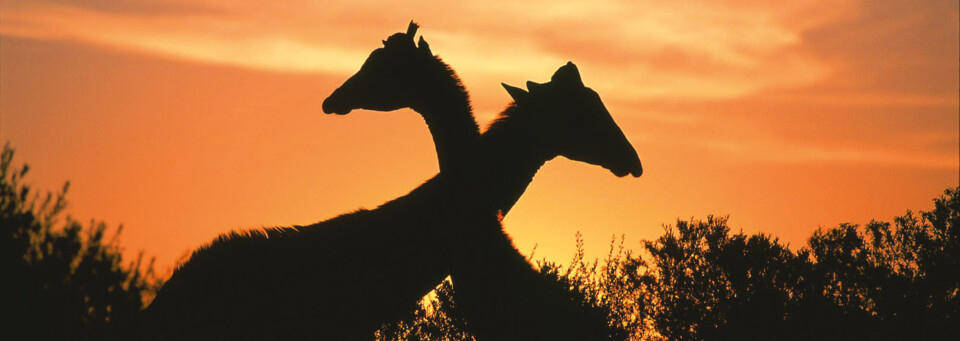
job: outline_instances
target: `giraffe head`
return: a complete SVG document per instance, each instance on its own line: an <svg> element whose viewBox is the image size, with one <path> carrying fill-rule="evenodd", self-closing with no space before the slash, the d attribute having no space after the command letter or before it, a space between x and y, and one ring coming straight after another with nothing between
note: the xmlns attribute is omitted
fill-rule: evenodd
<svg viewBox="0 0 960 341"><path fill-rule="evenodd" d="M609 170L619 177L630 174L638 178L642 173L642 167L637 153L608 111L597 93L583 84L577 67L573 63L569 62L557 70L549 82L541 84L528 81L526 90L504 84L503 86L515 101L515 106L524 112L523 117L516 118L527 122L525 126L532 132L531 138L553 155L563 156L569 159L601 166Z"/></svg>
<svg viewBox="0 0 960 341"><path fill-rule="evenodd" d="M411 22L406 33L395 33L383 42L383 48L378 48L371 53L358 72L347 80L324 101L322 107L324 112L345 115L355 109L364 109L380 111L389 111L415 106L418 99L425 95L425 75L430 72L436 61L427 43L421 35L418 45L414 41L414 36L418 28L417 24Z"/></svg>

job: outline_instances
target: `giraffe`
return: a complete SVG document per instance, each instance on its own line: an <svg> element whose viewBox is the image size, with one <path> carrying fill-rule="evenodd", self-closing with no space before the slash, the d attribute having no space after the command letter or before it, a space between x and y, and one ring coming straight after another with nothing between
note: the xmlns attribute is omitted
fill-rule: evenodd
<svg viewBox="0 0 960 341"><path fill-rule="evenodd" d="M460 195L475 187L457 178L479 172L464 167L466 174L440 174L409 193L372 210L363 209L312 225L249 230L225 234L197 250L177 269L144 314L144 337L159 339L177 338L196 339L220 338L239 339L281 338L292 339L368 339L379 325L395 317L428 292L449 273L458 229L451 228L474 208ZM450 169L443 161L449 157L441 159L441 169Z"/></svg>
<svg viewBox="0 0 960 341"><path fill-rule="evenodd" d="M472 233L464 229L461 250L468 250L462 264L454 268L455 297L459 297L458 304L469 316L468 322L478 337L493 339L520 339L534 337L552 339L593 339L613 332L606 328L605 317L595 311L570 305L572 297L554 283L544 279L526 262L497 222L486 220L487 227L477 228L483 233ZM484 199L476 200L477 207L488 207L475 211L477 216L493 217L489 212L499 211L504 215L520 196L542 163L562 153L538 145L544 142L555 145L570 144L566 139L578 136L577 126L592 123L592 118L567 115L571 119L562 125L567 130L549 131L552 127L535 123L558 121L557 117L543 117L543 112L562 111L565 104L556 101L552 107L544 104L526 105L550 109L539 111L540 117L535 119L536 114L523 115L519 103L545 101L548 93L582 99L571 103L591 103L595 106L583 112L607 112L596 93L584 87L575 66L571 63L561 67L549 84L528 83L528 87L535 89L533 97L520 89L504 85L516 101L484 135L476 151L485 153L482 159L488 164L477 163L473 168L492 170L494 175L480 175L488 186L478 186L472 189ZM324 103L325 112L344 115L357 108L386 111L407 107L414 108L428 123L437 144L445 141L436 137L435 129L442 128L448 134L455 130L462 136L473 136L471 131L453 126L430 125L437 115L468 115L470 105L461 105L460 110L445 106L448 110L426 111L419 108L435 108L452 99L429 97L425 100L409 94L412 87L402 83L409 80L395 78L396 73L388 66L401 57L394 57L374 51L360 70L332 94ZM561 151L570 158L598 164L613 164L616 154L602 151L572 148ZM578 141L585 146L607 140L605 145L623 144L626 139L617 127L591 141ZM444 155L440 151L454 152L458 156L471 154L466 145L438 145L437 150L443 174ZM641 171L638 158L634 168L622 167L615 169L615 175L622 176L629 172L639 177ZM598 121L609 126L616 127L608 113L597 115ZM396 35L392 37L412 48L412 33L406 36ZM517 153L500 153L518 147L526 151ZM541 131L538 138L520 132ZM427 43L421 35L418 48L424 49ZM390 88L381 84L401 84ZM637 155L631 148L625 154Z"/></svg>
<svg viewBox="0 0 960 341"><path fill-rule="evenodd" d="M366 109L380 111L391 111L403 108L410 108L419 113L426 123L434 142L437 153L440 173L448 173L465 164L464 159L480 137L479 128L474 118L468 94L456 73L437 56L433 55L428 44L421 35L418 45L413 40L419 25L411 22L406 33L395 33L383 42L384 47L373 51L357 73L353 75L323 101L323 111L343 116L355 109Z"/></svg>
<svg viewBox="0 0 960 341"><path fill-rule="evenodd" d="M368 339L380 325L396 318L441 282L449 272L443 255L451 253L440 222L451 217L444 214L443 204L447 195L440 184L449 181L437 176L409 193L372 210L363 209L312 225L250 230L225 234L194 252L188 261L179 267L144 314L145 323L157 338L193 336L252 338L299 338ZM383 42L390 47L376 50L370 57L388 53L397 70L414 69L431 76L404 85L405 89L420 92L420 97L432 92L444 100L410 105L424 112L443 112L449 115L431 115L425 120L437 143L441 171L452 174L451 167L463 165L456 153L476 143L480 133L471 113L468 97L454 72L431 54L425 42L418 49L408 37L415 33L415 25L408 34L397 34Z"/></svg>
<svg viewBox="0 0 960 341"><path fill-rule="evenodd" d="M578 305L573 295L555 281L541 276L515 247L500 223L487 221L463 230L451 274L454 290L453 295L470 331L480 340L603 340L626 339L622 332L608 325L605 312ZM638 177L642 171L635 153L595 92L583 85L575 64L569 63L558 69L549 82L541 84L527 81L527 91L504 84L514 101L481 137L479 162L496 163L495 171L486 175L495 182L482 185L481 189L509 190L515 182L529 182L540 166L558 156L598 165L615 165L635 161L635 167L627 168L608 167L615 175L624 176L628 173ZM509 200L520 195L514 192L489 196L477 195L483 201ZM623 156L633 153L633 158Z"/></svg>

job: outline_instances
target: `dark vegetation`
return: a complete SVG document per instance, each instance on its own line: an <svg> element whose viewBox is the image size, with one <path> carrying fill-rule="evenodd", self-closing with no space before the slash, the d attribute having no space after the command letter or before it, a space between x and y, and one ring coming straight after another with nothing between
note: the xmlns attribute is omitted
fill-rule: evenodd
<svg viewBox="0 0 960 341"><path fill-rule="evenodd" d="M4 286L0 291L3 323L1 340L100 340L114 338L118 331L116 326L123 325L136 316L161 283L154 274L152 260L144 264L142 255L133 261L124 262L118 240L122 228L118 226L112 234L104 222L93 222L85 226L69 217L63 218L63 212L67 205L65 198L69 183L65 184L60 192L41 195L22 182L29 167L12 167L13 151L7 144L0 157L0 260L0 282Z"/></svg>
<svg viewBox="0 0 960 341"><path fill-rule="evenodd" d="M732 233L725 217L710 216L705 220L676 221L656 240L643 242L642 254L635 255L623 247L623 239L611 245L610 254L602 261L585 262L579 235L577 253L568 268L545 260L537 262L542 273L582 295L583 304L608 309L610 326L627 332L632 340L722 340L747 339L796 340L957 340L960 334L960 188L952 188L936 199L932 211L910 212L895 218L893 223L872 221L864 226L845 224L815 231L805 246L794 252L771 235ZM444 283L432 297L403 320L385 327L379 336L381 340L436 340L465 338L463 320L457 318L456 303L449 299L455 284Z"/></svg>
<svg viewBox="0 0 960 341"><path fill-rule="evenodd" d="M624 239L614 240L607 258L593 261L584 260L582 240L577 236L577 252L567 267L546 260L536 261L542 275L575 292L580 304L607 310L611 329L629 335L631 340L821 339L926 340L957 340L960 336L960 189L950 188L933 201L933 209L899 216L891 222L872 221L863 226L847 224L817 230L803 247L793 250L771 235L732 232L725 217L710 216L705 220L676 221L656 240L643 242L642 250L636 255L624 246ZM0 166L0 270L3 274L2 307L5 318L3 329L4 339L108 339L137 314L161 284L152 271L152 262L144 263L142 256L125 263L117 240L121 228L110 234L105 223L93 222L86 226L63 216L67 185L57 194L38 195L22 182L28 167L12 168L13 151L5 146ZM376 334L379 340L471 340L452 296L455 284L445 281L402 320L385 326Z"/></svg>

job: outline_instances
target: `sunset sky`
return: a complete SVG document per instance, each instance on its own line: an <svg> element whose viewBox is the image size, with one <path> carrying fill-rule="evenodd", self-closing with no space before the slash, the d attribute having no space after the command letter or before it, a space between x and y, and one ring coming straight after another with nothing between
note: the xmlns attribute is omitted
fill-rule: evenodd
<svg viewBox="0 0 960 341"><path fill-rule="evenodd" d="M370 208L406 193L438 172L431 138L421 118L409 110L387 113L356 111L342 118L322 114L321 101L357 69L380 41L415 20L432 49L457 71L471 95L477 119L483 127L510 101L499 82L520 85L527 80L544 81L567 60L578 64L585 83L597 91L640 155L646 173L640 178L617 178L601 168L559 158L546 164L504 223L520 250L565 263L573 254L575 231L583 232L589 257L603 257L612 235L625 235L628 248L639 249L639 240L656 238L674 220L729 214L733 228L771 234L799 248L817 227L891 219L909 209L929 209L932 198L960 182L960 17L957 0L675 1L415 1L411 2L339 1L191 1L0 0L0 139L17 149L16 162L30 164L32 185L54 191L69 179L70 215L82 221L100 219L125 226L121 242L130 254L142 249L165 270L182 254L231 229L313 223L362 207Z"/></svg>

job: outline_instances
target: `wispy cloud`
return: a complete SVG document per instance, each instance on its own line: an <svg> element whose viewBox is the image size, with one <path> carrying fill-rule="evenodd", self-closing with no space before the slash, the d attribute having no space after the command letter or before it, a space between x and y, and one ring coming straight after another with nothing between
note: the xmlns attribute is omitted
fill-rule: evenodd
<svg viewBox="0 0 960 341"><path fill-rule="evenodd" d="M425 33L435 46L444 46L442 54L481 79L500 80L518 75L545 75L570 58L587 67L597 80L591 84L611 96L625 98L730 98L749 94L771 87L797 86L814 82L829 74L829 67L803 51L802 26L785 24L783 12L803 12L759 7L740 10L709 2L671 4L649 1L632 2L612 1L588 4L572 1L497 2L478 4L442 4L427 2L387 5L370 1L309 3L300 1L268 6L252 1L231 2L229 7L214 2L168 5L178 10L157 11L148 15L141 9L158 7L157 3L140 1L119 9L91 5L87 2L32 2L5 1L0 34L41 39L67 39L133 49L184 59L269 70L346 74L352 71L381 37L402 29L403 21L413 17L426 25ZM523 12L523 21L513 17Z"/></svg>
<svg viewBox="0 0 960 341"><path fill-rule="evenodd" d="M838 108L932 108L941 115L958 107L956 55L949 63L941 60L955 42L945 24L957 20L957 10L949 5L904 8L893 15L888 7L907 6L903 0L868 5L860 1L801 1L779 4L757 1L663 3L659 1L629 1L609 0L588 4L577 1L498 1L471 3L417 1L401 4L386 4L374 1L288 2L268 5L258 1L236 1L227 6L215 1L129 1L106 4L97 1L29 2L7 0L0 6L0 34L46 40L68 40L105 45L186 60L271 71L350 75L380 39L403 28L410 17L424 24L423 32L439 53L468 79L485 84L545 80L559 64L572 59L582 66L586 82L612 103L685 101L705 108L737 99L779 103L770 109L790 112L791 103L804 103L809 108L839 112ZM769 127L757 126L758 133L701 141L704 148L766 162L845 162L894 163L936 168L957 167L954 152L936 154L899 151L890 147L820 147L815 134L786 138L763 134ZM634 116L663 124L680 124L679 129L694 129L705 120L691 112L703 111L640 108ZM502 104L487 104L495 98L489 90L474 91L480 118L489 119ZM842 45L860 41L873 43L849 49ZM735 127L748 124L733 117Z"/></svg>
<svg viewBox="0 0 960 341"><path fill-rule="evenodd" d="M73 40L90 43L100 44L204 62L278 71L347 73L353 71L365 57L367 51L311 42L295 37L279 35L272 32L253 34L235 34L236 29L243 24L233 19L205 14L138 15L134 14L103 12L76 7L48 4L25 5L14 10L6 10L0 13L0 32L8 35L39 39Z"/></svg>

